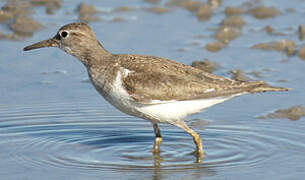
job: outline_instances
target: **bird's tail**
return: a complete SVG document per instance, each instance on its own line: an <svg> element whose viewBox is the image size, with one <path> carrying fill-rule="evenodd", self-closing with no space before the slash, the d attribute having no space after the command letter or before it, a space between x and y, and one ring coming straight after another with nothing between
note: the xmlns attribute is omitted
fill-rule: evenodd
<svg viewBox="0 0 305 180"><path fill-rule="evenodd" d="M269 85L263 81L255 81L251 82L248 83L250 83L249 85L253 87L249 89L248 92L251 93L265 92L270 91L286 91L290 90L290 88L276 87Z"/></svg>

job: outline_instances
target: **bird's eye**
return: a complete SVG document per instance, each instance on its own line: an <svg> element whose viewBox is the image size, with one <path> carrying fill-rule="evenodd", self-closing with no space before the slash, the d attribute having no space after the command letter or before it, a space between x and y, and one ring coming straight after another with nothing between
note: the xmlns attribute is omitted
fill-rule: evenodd
<svg viewBox="0 0 305 180"><path fill-rule="evenodd" d="M64 38L68 36L68 32L64 31L62 33L61 31L61 36Z"/></svg>

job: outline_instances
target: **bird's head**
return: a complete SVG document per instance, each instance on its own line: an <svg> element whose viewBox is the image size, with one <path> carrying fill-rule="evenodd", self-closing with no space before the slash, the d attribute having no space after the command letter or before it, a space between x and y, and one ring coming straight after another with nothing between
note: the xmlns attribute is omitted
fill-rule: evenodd
<svg viewBox="0 0 305 180"><path fill-rule="evenodd" d="M72 55L76 57L86 64L90 55L96 53L96 54L101 53L108 53L102 46L98 41L94 33L88 24L81 22L78 22L65 25L59 29L55 36L49 39L45 40L39 42L25 47L23 51L27 51L40 48L49 47L57 47Z"/></svg>

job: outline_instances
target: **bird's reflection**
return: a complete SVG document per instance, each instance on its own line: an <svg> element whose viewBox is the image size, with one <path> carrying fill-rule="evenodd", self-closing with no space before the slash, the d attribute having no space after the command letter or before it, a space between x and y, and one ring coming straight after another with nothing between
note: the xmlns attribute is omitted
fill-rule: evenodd
<svg viewBox="0 0 305 180"><path fill-rule="evenodd" d="M175 175L181 174L181 179L200 179L203 177L208 176L212 176L216 174L216 172L213 168L205 166L204 163L203 159L199 156L198 156L196 151L194 151L188 154L195 156L193 164L185 165L179 165L179 164L172 166L162 166L162 163L166 164L165 160L164 159L161 155L162 151L157 153L153 153L153 160L154 166L152 170L152 180L156 180L167 179L173 176L173 171Z"/></svg>

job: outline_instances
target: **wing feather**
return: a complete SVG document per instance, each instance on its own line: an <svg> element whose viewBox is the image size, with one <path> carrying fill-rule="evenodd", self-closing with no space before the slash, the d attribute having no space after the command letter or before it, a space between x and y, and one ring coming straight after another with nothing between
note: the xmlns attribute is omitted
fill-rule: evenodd
<svg viewBox="0 0 305 180"><path fill-rule="evenodd" d="M244 85L248 82L245 82L238 81L212 74L168 59L151 56L133 55L128 55L116 55L118 61L123 68L127 69L131 72L123 80L123 85L132 98L137 101L142 103L151 104L156 102L169 101L178 101L199 99L228 96L245 92L251 88Z"/></svg>

